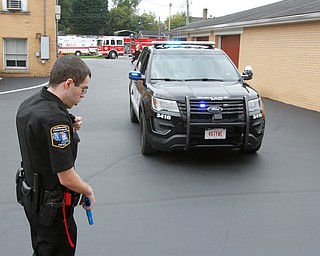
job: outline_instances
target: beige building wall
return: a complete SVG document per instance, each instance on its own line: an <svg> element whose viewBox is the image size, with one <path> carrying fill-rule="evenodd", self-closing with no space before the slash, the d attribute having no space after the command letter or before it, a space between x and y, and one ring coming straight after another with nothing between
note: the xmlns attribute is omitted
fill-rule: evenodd
<svg viewBox="0 0 320 256"><path fill-rule="evenodd" d="M36 1L27 0L27 12L18 11L16 12L11 12L0 10L0 22L1 26L0 35L0 77L47 77L56 58L56 31L55 8L56 0ZM5 38L12 39L27 39L28 56L27 63L27 70L13 70L5 69L4 60L4 47L3 43ZM40 52L41 48L39 36L49 36L49 41L50 51L49 60L41 60L41 58L36 56L36 52ZM2 8L1 3L0 8Z"/></svg>
<svg viewBox="0 0 320 256"><path fill-rule="evenodd" d="M266 27L246 28L241 36L240 49L239 70L242 71L246 65L252 65L254 75L252 80L247 83L258 90L262 96L289 104L312 110L320 111L320 22L309 22L305 23L280 25L275 25Z"/></svg>

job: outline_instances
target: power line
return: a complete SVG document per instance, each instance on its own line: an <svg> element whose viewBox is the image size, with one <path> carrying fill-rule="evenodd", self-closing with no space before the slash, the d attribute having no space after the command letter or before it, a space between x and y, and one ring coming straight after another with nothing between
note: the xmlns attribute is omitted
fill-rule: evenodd
<svg viewBox="0 0 320 256"><path fill-rule="evenodd" d="M166 7L169 5L167 4L162 4L151 2L152 1L143 0L143 2L154 5L159 6ZM171 7L179 8L182 6L171 5L173 6Z"/></svg>

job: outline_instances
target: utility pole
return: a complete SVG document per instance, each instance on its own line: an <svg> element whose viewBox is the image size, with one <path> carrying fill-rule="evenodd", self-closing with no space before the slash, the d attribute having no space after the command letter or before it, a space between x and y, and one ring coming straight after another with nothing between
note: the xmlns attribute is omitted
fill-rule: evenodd
<svg viewBox="0 0 320 256"><path fill-rule="evenodd" d="M186 20L186 26L190 25L189 24L189 0L186 0L187 5Z"/></svg>
<svg viewBox="0 0 320 256"><path fill-rule="evenodd" d="M160 21L161 23L160 19L160 15L159 17L159 20L158 25L159 23L158 28L158 38L160 38L161 32L161 26L160 28L161 24Z"/></svg>
<svg viewBox="0 0 320 256"><path fill-rule="evenodd" d="M171 11L172 3L169 3L169 13L168 26L168 30L172 29L171 28Z"/></svg>

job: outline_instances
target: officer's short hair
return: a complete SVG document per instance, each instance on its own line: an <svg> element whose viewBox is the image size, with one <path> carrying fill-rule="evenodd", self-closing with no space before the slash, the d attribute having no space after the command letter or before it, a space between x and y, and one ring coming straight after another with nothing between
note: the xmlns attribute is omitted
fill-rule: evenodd
<svg viewBox="0 0 320 256"><path fill-rule="evenodd" d="M83 60L82 60L78 57L74 55L64 55L62 56L56 60L51 70L49 80L49 86L54 87L70 78L72 78L75 84L75 86L79 86L86 78L88 75L91 79L91 72L89 68Z"/></svg>

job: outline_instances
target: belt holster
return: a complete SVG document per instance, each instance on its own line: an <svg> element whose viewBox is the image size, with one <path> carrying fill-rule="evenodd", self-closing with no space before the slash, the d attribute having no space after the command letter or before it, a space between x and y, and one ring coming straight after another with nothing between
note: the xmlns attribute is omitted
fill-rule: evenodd
<svg viewBox="0 0 320 256"><path fill-rule="evenodd" d="M25 178L25 176L24 169L21 167L17 170L16 175L16 198L18 203L22 205L23 205L23 201L22 199L23 195L22 190L23 182Z"/></svg>

